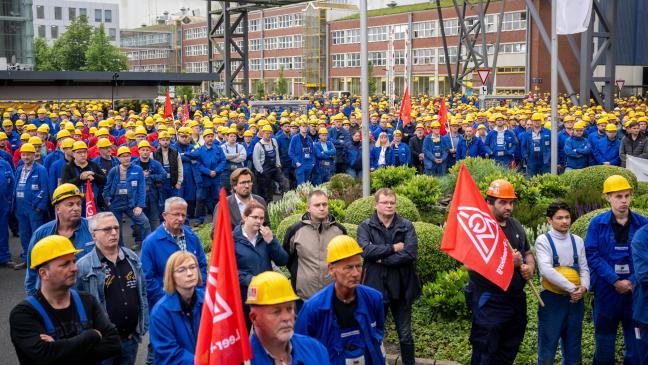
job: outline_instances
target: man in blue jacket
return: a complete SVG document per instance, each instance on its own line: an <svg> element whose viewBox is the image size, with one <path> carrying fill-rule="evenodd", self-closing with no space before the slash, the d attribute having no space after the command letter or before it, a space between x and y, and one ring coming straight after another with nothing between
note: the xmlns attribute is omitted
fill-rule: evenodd
<svg viewBox="0 0 648 365"><path fill-rule="evenodd" d="M386 360L383 348L384 326L384 316L383 299L380 292L367 286L360 284L362 273L362 249L353 237L340 235L331 240L327 247L327 261L329 272L334 281L307 300L299 313L294 332L315 338L327 348L331 365L360 364L384 364Z"/></svg>
<svg viewBox="0 0 648 365"><path fill-rule="evenodd" d="M638 363L643 364L648 364L648 226L645 226L637 231L632 241L632 254L635 273L635 280L633 284L633 317L637 330L637 347Z"/></svg>
<svg viewBox="0 0 648 365"><path fill-rule="evenodd" d="M424 139L422 148L424 157L424 167L426 175L440 176L445 174L447 170L447 165L446 165L449 154L450 147L440 136L440 122L432 122L431 125L432 129L432 133L425 137Z"/></svg>
<svg viewBox="0 0 648 365"><path fill-rule="evenodd" d="M568 115L563 118L563 128L558 134L558 168L560 173L564 172L566 156L564 151L564 147L566 140L573 135L574 116Z"/></svg>
<svg viewBox="0 0 648 365"><path fill-rule="evenodd" d="M601 165L609 165L620 166L621 162L619 153L620 149L620 140L617 136L617 127L613 124L609 124L605 127L607 138L601 139L598 142L597 148L592 148L592 152L594 157L594 163Z"/></svg>
<svg viewBox="0 0 648 365"><path fill-rule="evenodd" d="M574 124L574 134L565 141L564 152L566 156L566 166L565 171L576 169L581 169L587 167L590 158L591 146L589 140L583 136L585 126L584 122L580 121Z"/></svg>
<svg viewBox="0 0 648 365"><path fill-rule="evenodd" d="M618 326L622 325L625 345L624 364L639 364L633 317L633 289L636 285L635 266L632 261L633 251L631 244L636 233L640 228L648 223L648 219L629 210L633 189L626 179L619 175L613 175L604 180L603 191L611 207L609 211L602 213L591 220L585 239L585 246L591 279L591 290L594 294L593 313L595 336L594 364L615 364L615 345Z"/></svg>
<svg viewBox="0 0 648 365"><path fill-rule="evenodd" d="M13 197L16 182L12 166L7 162L3 160L0 160L0 266L11 266L15 264L11 261L11 254L9 250L9 218L11 214L14 200Z"/></svg>
<svg viewBox="0 0 648 365"><path fill-rule="evenodd" d="M549 130L544 128L542 124L544 117L541 113L534 113L532 117L532 125L530 129L521 134L520 140L521 146L521 153L522 159L526 161L526 172L527 176L531 176L548 173L550 169L551 149L551 134Z"/></svg>
<svg viewBox="0 0 648 365"><path fill-rule="evenodd" d="M317 174L313 173L313 184L316 185L329 181L332 176L335 172L336 159L336 154L337 150L333 142L329 139L327 140L329 131L325 128L321 128L318 132L319 136L319 140L313 144L313 150L316 160L315 168Z"/></svg>
<svg viewBox="0 0 648 365"><path fill-rule="evenodd" d="M485 144L489 147L493 154L493 159L499 164L506 167L510 167L511 163L514 159L518 143L515 134L504 125L504 116L498 113L495 118L495 127L487 135Z"/></svg>
<svg viewBox="0 0 648 365"><path fill-rule="evenodd" d="M182 127L178 129L178 139L176 144L174 145L182 159L183 169L183 178L181 187L178 194L181 197L188 203L188 211L187 224L189 220L195 217L196 210L195 210L197 187L202 184L202 178L197 166L197 156L194 152L194 148L190 140L191 130L189 127Z"/></svg>
<svg viewBox="0 0 648 365"><path fill-rule="evenodd" d="M139 166L143 170L146 188L146 206L144 209L144 213L149 220L150 224L152 230L156 229L160 221L160 208L162 205L162 193L163 183L166 177L166 172L160 162L151 158L151 146L148 141L144 140L138 143L138 149L140 156L132 162L134 166Z"/></svg>
<svg viewBox="0 0 648 365"><path fill-rule="evenodd" d="M292 165L295 169L296 183L298 185L311 180L311 175L314 164L313 141L308 132L309 127L306 119L301 121L298 134L292 136L289 149L289 155L292 161Z"/></svg>
<svg viewBox="0 0 648 365"><path fill-rule="evenodd" d="M310 337L294 333L295 315L295 301L299 299L294 292L288 279L280 273L272 271L266 271L252 278L250 282L246 303L250 306L250 320L255 328L250 338L253 355L250 365L276 365L276 360L288 364L288 359L292 359L291 364L326 365L330 364L326 348L316 340Z"/></svg>
<svg viewBox="0 0 648 365"><path fill-rule="evenodd" d="M345 148L346 144L351 142L351 134L347 129L343 128L342 124L344 117L339 114L332 117L333 126L329 127L328 132L328 141L331 141L335 147L336 152L335 157L335 164L333 174L346 172L347 166L347 161Z"/></svg>
<svg viewBox="0 0 648 365"><path fill-rule="evenodd" d="M22 164L16 171L16 182L14 194L15 200L15 212L19 224L20 240L23 251L22 256L23 262L15 266L16 269L20 269L25 268L29 255L28 247L33 232L45 222L47 213L49 196L48 189L47 173L44 167L40 164L35 162L35 147L29 143L25 143L20 147Z"/></svg>
<svg viewBox="0 0 648 365"><path fill-rule="evenodd" d="M224 171L226 164L226 158L221 147L214 142L215 137L212 129L206 129L202 134L205 143L195 152L198 156L198 161L197 165L201 174L202 184L198 187L197 202L197 220L200 225L204 222L205 215L212 211L218 202L219 193L221 178L220 174Z"/></svg>
<svg viewBox="0 0 648 365"><path fill-rule="evenodd" d="M606 139L606 126L608 123L608 117L599 117L596 122L595 132L586 134L586 136L589 142L591 147L592 153L595 151L598 146L598 142Z"/></svg>
<svg viewBox="0 0 648 365"><path fill-rule="evenodd" d="M456 151L456 157L457 161L463 160L468 157L477 157L488 158L489 155L491 155L491 150L482 142L481 138L475 136L475 128L468 126L464 129L463 138L460 138L457 144Z"/></svg>
<svg viewBox="0 0 648 365"><path fill-rule="evenodd" d="M391 149L393 166L411 166L411 152L408 145L403 142L403 134L401 130L395 130L393 134L393 140L391 144Z"/></svg>
<svg viewBox="0 0 648 365"><path fill-rule="evenodd" d="M279 149L279 154L281 165L281 169L283 174L289 181L291 188L294 184L294 175L292 174L291 167L292 162L289 155L289 151L290 143L292 135L291 136L290 120L287 118L281 118L280 121L281 130L276 134L275 138L277 142Z"/></svg>
<svg viewBox="0 0 648 365"><path fill-rule="evenodd" d="M141 167L131 164L131 151L127 146L121 146L117 152L117 156L121 165L112 168L109 173L107 178L107 182L104 188L104 199L110 210L117 218L121 226L121 221L124 214L127 215L135 226L135 248L139 247L146 236L151 232L150 223L143 210L146 206L146 192L144 172ZM124 242L120 230L120 245L124 247Z"/></svg>

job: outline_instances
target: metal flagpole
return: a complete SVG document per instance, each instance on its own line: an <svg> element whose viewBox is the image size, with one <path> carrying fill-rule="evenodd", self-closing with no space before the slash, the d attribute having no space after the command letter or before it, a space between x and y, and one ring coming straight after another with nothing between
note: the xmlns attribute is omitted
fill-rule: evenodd
<svg viewBox="0 0 648 365"><path fill-rule="evenodd" d="M360 51L361 73L361 93L362 127L362 183L363 197L368 197L370 194L370 178L369 143L370 139L369 128L369 102L368 65L368 44L367 25L368 21L367 6L367 0L360 0Z"/></svg>
<svg viewBox="0 0 648 365"><path fill-rule="evenodd" d="M395 79L394 60L395 56L394 47L394 29L393 25L389 27L389 39L387 57L386 61L387 71L387 93L389 97L389 104L390 110L394 108L395 90Z"/></svg>
<svg viewBox="0 0 648 365"><path fill-rule="evenodd" d="M557 135L558 131L557 114L558 92L558 38L556 25L557 17L557 0L552 0L551 7L551 15L552 19L551 24L551 173L557 176L558 148L558 140Z"/></svg>

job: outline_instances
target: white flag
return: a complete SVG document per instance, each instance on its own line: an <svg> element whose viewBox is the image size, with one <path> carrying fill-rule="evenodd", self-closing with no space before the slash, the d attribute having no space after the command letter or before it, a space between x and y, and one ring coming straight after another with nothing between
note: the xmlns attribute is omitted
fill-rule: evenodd
<svg viewBox="0 0 648 365"><path fill-rule="evenodd" d="M648 160L643 158L635 157L627 155L626 160L626 168L633 172L636 176L639 182L648 182Z"/></svg>
<svg viewBox="0 0 648 365"><path fill-rule="evenodd" d="M590 23L593 0L557 0L557 13L556 28L558 34L572 34L584 32L588 29Z"/></svg>

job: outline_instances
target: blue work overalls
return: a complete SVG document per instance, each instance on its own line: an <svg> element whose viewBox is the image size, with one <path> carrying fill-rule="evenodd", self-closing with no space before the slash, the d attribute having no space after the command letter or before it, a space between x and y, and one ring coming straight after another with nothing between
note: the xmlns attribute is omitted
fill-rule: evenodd
<svg viewBox="0 0 648 365"><path fill-rule="evenodd" d="M25 165L21 165L16 171L16 186L15 190L16 206L16 216L18 220L21 245L23 249L22 257L25 262L31 237L34 231L44 223L45 223L48 205L48 186L47 175L44 167L38 163L34 163L24 182L19 181Z"/></svg>

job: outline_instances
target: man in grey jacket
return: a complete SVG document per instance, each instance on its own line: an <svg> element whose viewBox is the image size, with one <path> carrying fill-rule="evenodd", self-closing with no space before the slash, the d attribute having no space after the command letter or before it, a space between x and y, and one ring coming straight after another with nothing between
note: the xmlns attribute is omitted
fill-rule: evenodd
<svg viewBox="0 0 648 365"><path fill-rule="evenodd" d="M640 131L639 123L632 121L625 127L626 133L621 142L619 153L622 167L626 167L626 157L628 155L645 159L648 159L648 139L644 133Z"/></svg>
<svg viewBox="0 0 648 365"><path fill-rule="evenodd" d="M282 172L279 149L277 142L272 136L272 127L267 125L262 128L261 133L262 137L254 147L252 159L257 175L257 181L259 185L259 194L268 202L272 201L275 182L279 184L282 192L288 191L289 187L289 182Z"/></svg>
<svg viewBox="0 0 648 365"><path fill-rule="evenodd" d="M119 246L119 224L112 212L101 212L89 220L89 229L92 234L95 244L95 249L78 261L77 288L95 296L106 311L111 321L117 328L121 339L122 353L119 357L107 360L110 364L135 364L139 344L147 331L149 314L145 279L139 257L130 249Z"/></svg>

